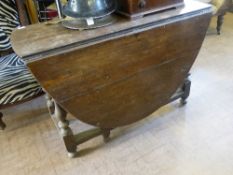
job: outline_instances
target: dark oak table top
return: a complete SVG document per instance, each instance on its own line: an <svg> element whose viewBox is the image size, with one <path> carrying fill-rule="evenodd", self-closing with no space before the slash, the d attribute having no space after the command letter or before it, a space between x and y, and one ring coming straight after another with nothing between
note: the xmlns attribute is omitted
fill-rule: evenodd
<svg viewBox="0 0 233 175"><path fill-rule="evenodd" d="M117 21L113 24L109 26L93 30L77 31L66 29L59 24L38 24L14 31L12 35L12 45L16 53L26 61L28 67L43 88L54 100L58 104L65 110L78 119L86 123L103 128L113 128L132 123L146 117L162 106L170 102L173 95L183 83L188 74L191 67L194 62L203 42L212 14L210 5L188 0L183 7L162 12L146 16L142 18L131 20L119 16Z"/></svg>
<svg viewBox="0 0 233 175"><path fill-rule="evenodd" d="M24 59L29 61L35 59L39 59L46 56L51 55L59 54L65 52L75 49L80 48L116 38L122 37L136 33L158 26L165 25L173 22L179 19L186 18L194 15L200 11L204 11L209 12L211 7L210 5L189 0L185 2L185 6L175 9L169 10L151 15L146 16L146 17L133 20L130 20L123 17L117 16L117 22L112 25L105 27L93 30L88 30L82 31L72 30L64 28L60 23L56 24L52 24L44 23L32 25L25 28L15 30L12 34L11 38L12 46L15 52Z"/></svg>

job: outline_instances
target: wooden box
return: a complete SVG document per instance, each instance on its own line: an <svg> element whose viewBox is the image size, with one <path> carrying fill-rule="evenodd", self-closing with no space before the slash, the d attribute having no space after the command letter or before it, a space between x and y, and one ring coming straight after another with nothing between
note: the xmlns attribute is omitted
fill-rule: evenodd
<svg viewBox="0 0 233 175"><path fill-rule="evenodd" d="M184 2L183 0L117 0L118 4L118 13L122 14L131 18L140 17L141 17L147 14L156 12L176 7L181 6L185 3Z"/></svg>

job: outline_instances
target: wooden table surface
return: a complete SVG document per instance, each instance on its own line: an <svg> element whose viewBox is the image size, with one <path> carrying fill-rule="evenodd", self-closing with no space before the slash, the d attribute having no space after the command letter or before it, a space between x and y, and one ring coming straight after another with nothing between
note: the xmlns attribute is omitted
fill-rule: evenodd
<svg viewBox="0 0 233 175"><path fill-rule="evenodd" d="M141 119L147 116L162 106L170 102L171 97L182 84L187 76L192 65L199 51L205 36L211 16L211 6L198 2L186 1L185 6L175 9L162 12L131 21L119 16L117 22L112 25L94 30L78 31L69 30L64 28L59 24L50 25L46 24L39 24L30 26L23 29L16 30L12 35L12 45L16 53L22 57L26 61L29 68L38 81L48 94L51 95L55 102L68 112L78 119L90 124L103 128L113 128L131 123Z"/></svg>
<svg viewBox="0 0 233 175"><path fill-rule="evenodd" d="M105 41L126 36L127 35L131 35L135 33L139 33L144 30L161 26L189 17L204 10L210 10L210 5L198 2L192 1L186 1L184 7L179 8L158 13L134 20L128 21L130 20L119 16L117 17L118 21L114 24L106 27L93 30L87 30L83 31L71 30L65 28L60 24L50 24L42 23L29 26L25 28L19 29L13 32L11 36L11 40L12 46L15 52L24 59L29 61L35 59L40 59L47 56L56 55L75 49L84 47Z"/></svg>

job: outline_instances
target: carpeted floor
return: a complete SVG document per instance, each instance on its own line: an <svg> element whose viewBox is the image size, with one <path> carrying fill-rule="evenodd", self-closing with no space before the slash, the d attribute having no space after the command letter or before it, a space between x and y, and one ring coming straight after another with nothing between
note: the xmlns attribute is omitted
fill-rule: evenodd
<svg viewBox="0 0 233 175"><path fill-rule="evenodd" d="M79 157L74 159L67 158L66 151L54 125L48 114L43 97L39 98L35 100L3 111L6 115L5 120L9 126L4 132L0 132L0 175L7 175L95 175L208 175L233 175L233 79L233 14L227 14L221 36L216 35L215 27L216 21L214 17L200 53L196 62L192 69L191 74L192 84L191 95L186 106L181 108L177 102L167 105L156 112L146 119L129 126L117 129L112 132L112 138L109 143L104 144L101 137L89 141L79 147ZM71 120L71 126L76 132L86 129L90 127L76 120Z"/></svg>

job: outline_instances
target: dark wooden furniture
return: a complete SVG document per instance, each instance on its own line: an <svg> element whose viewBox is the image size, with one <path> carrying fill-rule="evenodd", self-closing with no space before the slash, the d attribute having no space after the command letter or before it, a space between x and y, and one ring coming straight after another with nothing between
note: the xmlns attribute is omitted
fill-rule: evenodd
<svg viewBox="0 0 233 175"><path fill-rule="evenodd" d="M117 12L118 10L118 13L122 14L131 18L141 17L147 14L149 14L153 12L157 12L163 10L167 10L165 9L180 7L178 6L184 5L184 1L182 0L117 0L118 7Z"/></svg>
<svg viewBox="0 0 233 175"><path fill-rule="evenodd" d="M29 25L29 23L30 23L28 14L25 3L25 0L15 0L15 1L18 11L20 24L23 26Z"/></svg>
<svg viewBox="0 0 233 175"><path fill-rule="evenodd" d="M216 25L217 34L220 35L222 26L223 25L224 17L227 12L230 8L232 0L207 0L209 1L203 0L198 0L198 1L211 4L212 6L213 4L213 16L217 16L217 27Z"/></svg>
<svg viewBox="0 0 233 175"><path fill-rule="evenodd" d="M119 16L117 22L110 26L93 30L79 31L70 30L66 29L59 24L40 24L34 25L15 31L12 36L12 42L15 52L21 56L26 62L31 71L48 94L48 106L52 117L57 125L66 146L69 155L74 156L76 152L76 146L98 135L102 134L107 140L111 129L121 126L130 124L146 117L162 106L178 98L182 98L184 102L189 94L190 81L187 80L190 69L195 60L201 46L207 30L211 16L211 8L209 5L191 1L186 3L184 7L166 11L134 20L129 20ZM74 136L66 118L67 111L76 118L97 128Z"/></svg>
<svg viewBox="0 0 233 175"><path fill-rule="evenodd" d="M216 27L218 35L220 35L222 26L223 25L224 17L227 12L230 8L232 3L232 0L224 0L223 4L219 7L215 15L217 16L217 27Z"/></svg>

